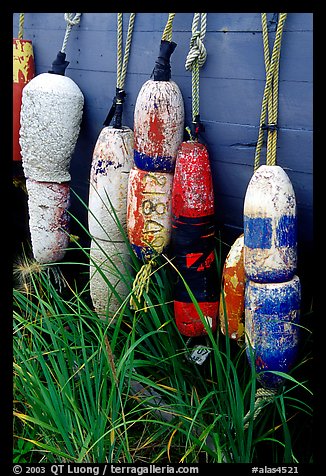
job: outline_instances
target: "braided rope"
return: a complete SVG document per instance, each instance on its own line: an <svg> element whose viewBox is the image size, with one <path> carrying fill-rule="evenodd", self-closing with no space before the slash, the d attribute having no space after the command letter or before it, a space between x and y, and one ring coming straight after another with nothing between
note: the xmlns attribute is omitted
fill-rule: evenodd
<svg viewBox="0 0 326 476"><path fill-rule="evenodd" d="M117 70L117 88L124 89L124 85L127 71L127 68L131 44L133 30L135 18L136 13L130 13L127 35L124 53L123 60L122 59L122 13L118 13L118 30L120 30L118 34L118 58L120 55L120 59L118 59Z"/></svg>
<svg viewBox="0 0 326 476"><path fill-rule="evenodd" d="M19 22L19 26L18 39L22 39L23 38L24 28L24 21L25 17L24 13L20 13Z"/></svg>
<svg viewBox="0 0 326 476"><path fill-rule="evenodd" d="M136 275L133 284L132 292L133 294L130 299L130 308L134 310L138 310L139 306L138 304L140 301L144 291L144 289L147 294L149 290L149 279L152 273L152 269L156 264L153 257L149 262L143 265L142 266ZM144 308L145 312L147 311L146 302ZM136 298L135 300L134 295Z"/></svg>
<svg viewBox="0 0 326 476"><path fill-rule="evenodd" d="M62 53L65 53L66 48L68 40L72 27L80 22L81 13L64 13L64 18L67 24L66 30L61 50Z"/></svg>
<svg viewBox="0 0 326 476"><path fill-rule="evenodd" d="M249 421L251 418L251 414L254 421L255 420L261 411L265 402L267 403L272 401L276 395L276 391L270 389L260 388L256 391L254 409L252 415L250 411L248 411L248 412L244 418L244 429L247 429L249 426Z"/></svg>
<svg viewBox="0 0 326 476"><path fill-rule="evenodd" d="M280 13L272 54L269 64L270 65L265 67L267 72L261 109L261 114L258 137L255 154L254 165L254 170L257 170L260 164L260 158L264 135L263 125L266 120L269 99L273 86L273 79L276 71L278 73L281 43L284 25L287 15L286 13ZM263 26L263 30L266 30L265 16L262 16ZM266 62L266 46L264 46L265 64ZM276 151L276 142L274 142L272 150ZM266 43L266 33L263 33L263 39ZM275 108L275 102L274 100L272 108ZM273 141L277 138L274 133Z"/></svg>
<svg viewBox="0 0 326 476"><path fill-rule="evenodd" d="M194 13L192 28L192 36L190 42L190 47L189 52L186 58L185 66L186 70L192 70L192 110L193 122L199 114L199 68L202 67L206 60L207 54L203 41L206 33L206 23L207 13ZM198 27L199 19L201 23L199 31Z"/></svg>
<svg viewBox="0 0 326 476"><path fill-rule="evenodd" d="M162 36L162 40L167 41L172 41L172 28L173 22L175 15L175 13L169 13L168 19L164 30Z"/></svg>

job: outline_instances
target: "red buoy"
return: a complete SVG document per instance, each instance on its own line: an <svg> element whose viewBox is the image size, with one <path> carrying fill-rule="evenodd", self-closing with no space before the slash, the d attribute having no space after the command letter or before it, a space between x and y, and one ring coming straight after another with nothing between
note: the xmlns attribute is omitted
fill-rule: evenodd
<svg viewBox="0 0 326 476"><path fill-rule="evenodd" d="M171 241L173 256L173 262L185 280L195 297L207 323L213 332L216 328L216 320L218 312L218 295L216 259L214 251L215 247L214 202L213 184L208 152L204 145L196 141L190 141L181 143L177 156L172 191L172 224ZM204 324L179 274L174 289L174 308L176 323L179 330L185 336L198 336L207 334Z"/></svg>
<svg viewBox="0 0 326 476"><path fill-rule="evenodd" d="M35 73L34 57L32 44L31 40L27 40L14 38L13 41L13 159L16 163L22 160L19 142L20 119L20 115L22 99L22 91L25 85L34 77Z"/></svg>

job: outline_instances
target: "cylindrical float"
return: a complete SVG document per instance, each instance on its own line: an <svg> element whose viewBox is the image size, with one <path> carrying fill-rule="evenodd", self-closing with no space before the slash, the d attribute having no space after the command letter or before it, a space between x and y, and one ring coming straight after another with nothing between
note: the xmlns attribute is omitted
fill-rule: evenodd
<svg viewBox="0 0 326 476"><path fill-rule="evenodd" d="M22 98L22 91L26 84L34 77L35 73L34 56L32 42L31 40L19 39L14 38L13 41L13 160L17 162L22 160L19 142L20 117Z"/></svg>
<svg viewBox="0 0 326 476"><path fill-rule="evenodd" d="M222 274L219 313L220 327L223 334L237 340L243 336L244 332L244 314L245 306L244 302L245 284L245 273L243 260L244 236L242 233L235 241L228 252L224 265Z"/></svg>
<svg viewBox="0 0 326 476"><path fill-rule="evenodd" d="M194 295L208 325L214 331L216 327L216 320L218 312L218 298L217 273L215 253L214 195L210 164L207 149L202 143L189 141L181 144L177 155L172 193L172 230L171 241L173 262L186 281ZM177 327L182 334L188 336L198 336L208 333L179 275L174 288L174 310Z"/></svg>
<svg viewBox="0 0 326 476"><path fill-rule="evenodd" d="M142 170L153 171L173 172L177 150L183 138L184 118L184 106L181 92L177 84L173 81L156 81L150 79L144 83L138 95L135 106L134 119L134 130L135 144L134 157L135 165Z"/></svg>
<svg viewBox="0 0 326 476"><path fill-rule="evenodd" d="M244 202L244 265L247 278L257 282L283 282L292 278L296 271L297 261L297 233L296 200L292 184L286 172L279 166L272 166L262 165L254 173L248 185Z"/></svg>
<svg viewBox="0 0 326 476"><path fill-rule="evenodd" d="M91 168L90 178L88 222L90 234L94 237L103 240L124 241L117 221L117 219L125 232L127 231L126 224L127 195L129 173L133 163L133 131L127 127L123 127L119 129L109 126L103 128L97 140L94 150Z"/></svg>
<svg viewBox="0 0 326 476"><path fill-rule="evenodd" d="M95 311L100 319L113 319L130 291L126 282L130 266L128 249L125 241L116 242L110 241L92 239L90 251L90 292Z"/></svg>
<svg viewBox="0 0 326 476"><path fill-rule="evenodd" d="M149 172L133 167L129 175L127 205L127 227L128 237L132 247L136 255L139 259L148 259L154 252L161 253L169 244L171 236L171 199L173 174L162 172Z"/></svg>
<svg viewBox="0 0 326 476"><path fill-rule="evenodd" d="M74 150L79 133L82 116L84 100L82 92L73 80L63 75L47 73L43 73L33 78L24 88L22 96L20 142L24 172L26 177L41 181L57 182L59 183L69 181L70 177L69 169L71 157Z"/></svg>
<svg viewBox="0 0 326 476"><path fill-rule="evenodd" d="M288 373L291 369L296 359L299 339L299 325L301 290L299 276L295 275L292 279L286 282L278 283L259 283L248 280L246 284L245 295L245 322L247 349L247 355L250 362L252 353L258 377L264 387L275 389L283 382L283 378L275 374L265 371L277 371Z"/></svg>
<svg viewBox="0 0 326 476"><path fill-rule="evenodd" d="M27 178L26 185L28 196L29 225L33 255L36 261L45 264L60 261L64 256L69 243L69 215L67 211L69 206L70 196L70 190L69 183L40 182Z"/></svg>

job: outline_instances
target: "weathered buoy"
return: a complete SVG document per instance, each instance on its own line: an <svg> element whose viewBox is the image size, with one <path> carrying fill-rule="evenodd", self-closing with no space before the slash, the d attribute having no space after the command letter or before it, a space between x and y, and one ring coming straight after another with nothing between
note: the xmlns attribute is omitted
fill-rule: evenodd
<svg viewBox="0 0 326 476"><path fill-rule="evenodd" d="M21 113L20 142L24 172L25 176L35 180L62 183L71 179L69 170L71 158L79 135L83 111L84 97L76 83L68 77L59 74L43 73L34 77L23 89Z"/></svg>
<svg viewBox="0 0 326 476"><path fill-rule="evenodd" d="M223 334L237 340L243 336L244 332L244 312L245 306L244 302L245 286L245 273L243 260L244 236L242 233L235 241L228 252L223 268L221 283L221 288L219 312L220 327Z"/></svg>
<svg viewBox="0 0 326 476"><path fill-rule="evenodd" d="M135 165L142 170L153 171L173 172L177 150L183 138L184 118L184 106L181 92L177 84L173 81L157 81L149 79L142 87L138 95L135 106L134 119L135 148L134 153Z"/></svg>
<svg viewBox="0 0 326 476"><path fill-rule="evenodd" d="M36 261L43 264L56 262L61 260L64 256L69 243L69 217L68 210L70 202L70 188L69 183L42 182L27 178L26 185L28 196L29 225L33 255Z"/></svg>
<svg viewBox="0 0 326 476"><path fill-rule="evenodd" d="M177 156L172 191L172 229L171 242L173 262L186 281L198 302L200 308L208 325L214 332L218 311L218 298L217 273L215 253L214 197L210 163L207 149L203 144L193 141L181 143ZM174 288L174 310L177 327L182 334L188 336L199 336L207 333L204 325L179 275Z"/></svg>
<svg viewBox="0 0 326 476"><path fill-rule="evenodd" d="M117 223L117 219L125 232L127 231L126 222L127 196L129 172L133 164L133 131L129 128L124 126L120 130L109 126L103 128L98 138L94 149L90 175L89 204L88 222L90 234L94 237L102 240L123 241L125 240Z"/></svg>
<svg viewBox="0 0 326 476"><path fill-rule="evenodd" d="M130 291L128 285L128 273L130 273L130 257L126 242L118 242L92 239L90 250L90 293L94 308L99 318L104 320L109 319L114 321L122 305L124 300Z"/></svg>
<svg viewBox="0 0 326 476"><path fill-rule="evenodd" d="M257 282L283 282L291 279L296 272L297 260L297 226L295 193L289 177L281 167L276 165L261 165L254 173L248 185L244 202L244 265L247 278Z"/></svg>
<svg viewBox="0 0 326 476"><path fill-rule="evenodd" d="M31 40L13 38L13 43L13 160L17 162L22 161L19 141L20 117L22 98L22 91L25 86L35 75L35 69L33 48Z"/></svg>
<svg viewBox="0 0 326 476"><path fill-rule="evenodd" d="M291 369L296 359L298 349L301 289L299 277L295 274L292 279L286 282L278 283L259 283L247 280L245 292L245 323L248 360L251 361L251 353L253 353L254 364L259 379L265 388L276 388L283 382L283 378L275 374L265 371L277 371L288 373Z"/></svg>
<svg viewBox="0 0 326 476"><path fill-rule="evenodd" d="M128 185L127 208L127 230L130 243L137 257L142 260L146 260L154 253L162 253L169 244L171 236L171 201L173 174L162 172L149 172L133 167L130 172Z"/></svg>

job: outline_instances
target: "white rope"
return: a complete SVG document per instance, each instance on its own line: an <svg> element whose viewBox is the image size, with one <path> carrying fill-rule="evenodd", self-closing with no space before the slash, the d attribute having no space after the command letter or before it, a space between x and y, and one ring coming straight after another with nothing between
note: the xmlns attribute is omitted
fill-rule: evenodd
<svg viewBox="0 0 326 476"><path fill-rule="evenodd" d="M64 18L67 24L65 35L62 46L61 51L63 53L64 53L66 48L70 32L73 26L78 24L80 22L80 18L82 13L64 13Z"/></svg>

